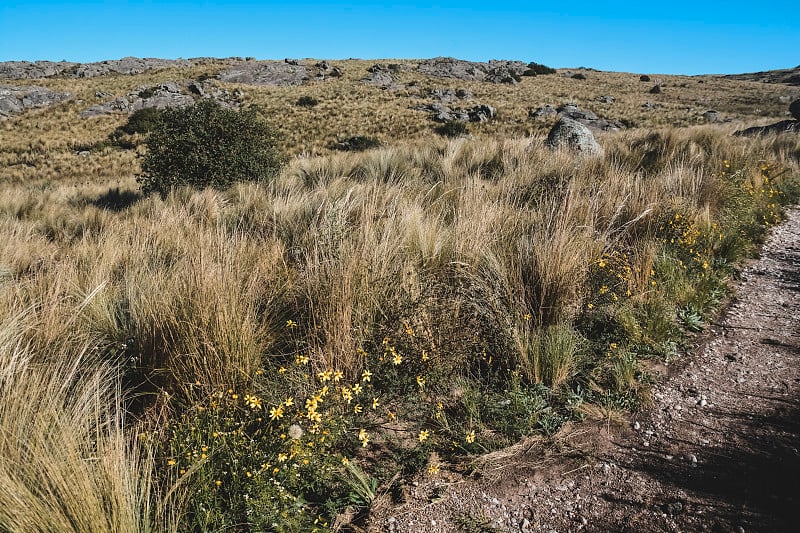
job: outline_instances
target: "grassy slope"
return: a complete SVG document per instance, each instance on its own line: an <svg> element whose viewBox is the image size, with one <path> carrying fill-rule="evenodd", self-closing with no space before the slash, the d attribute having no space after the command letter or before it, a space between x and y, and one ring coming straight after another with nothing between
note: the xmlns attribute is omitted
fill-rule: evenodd
<svg viewBox="0 0 800 533"><path fill-rule="evenodd" d="M0 529L22 530L34 523L53 524L51 530L198 529L230 525L249 516L255 530L282 522L304 531L319 513L330 521L349 496L364 505L370 499L369 475L384 480L427 467L432 476L440 462L504 445L533 432L552 433L566 419L638 408L647 397L640 359L675 357L682 330L698 326L718 301L730 266L780 214L782 179L797 173L800 144L791 138L743 139L728 136L734 125L675 128L696 121L696 112L710 107L744 121L781 116L783 87L715 79L664 77L666 93L650 96L636 75L588 72L586 82L558 76L528 78L515 87L416 78L419 87L469 87L477 101L498 107L498 120L472 129L476 138L447 141L432 135L425 114L407 108L420 100L356 84L370 62L342 61L345 77L297 88L246 88L247 98L280 119L286 150L295 154L321 152L338 135L373 134L392 146L366 153L295 157L274 185L240 185L226 192L179 190L165 199L137 197L134 191L135 153L109 148L78 157L73 147L103 140L123 119L115 116L82 121L78 101L3 122L0 134L0 232L0 310L4 369L0 377L1 410L0 473L5 478L0 507L28 511L0 516ZM570 101L614 119L633 120L644 129L601 135L605 156L581 161L543 147L547 124L527 121L527 109ZM96 90L122 95L136 87L214 71L206 66L195 70L87 80L46 80L35 83L68 90L90 103ZM26 441L24 427L51 427L58 418L58 449L50 439ZM306 93L322 101L312 110L291 105ZM48 400L37 413L25 408L36 390ZM50 468L20 468L28 453ZM617 97L615 105L591 103L601 93ZM663 110L641 111L642 101L661 101ZM299 494L316 505L298 506ZM340 498L325 506L321 494ZM361 466L341 467L344 457Z"/></svg>

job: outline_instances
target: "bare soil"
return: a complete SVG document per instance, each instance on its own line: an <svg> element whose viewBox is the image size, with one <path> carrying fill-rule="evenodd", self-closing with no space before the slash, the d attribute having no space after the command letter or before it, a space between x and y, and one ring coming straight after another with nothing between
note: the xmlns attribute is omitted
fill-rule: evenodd
<svg viewBox="0 0 800 533"><path fill-rule="evenodd" d="M541 532L604 531L761 531L765 532L800 531L797 520L800 498L800 209L794 208L785 223L773 229L759 258L744 268L731 304L697 341L695 353L663 368L660 383L654 388L652 407L629 420L586 423L564 429L552 443L533 439L480 459L476 465L479 476L443 470L434 477L428 475L377 498L370 511L367 531L425 532L478 531Z"/></svg>

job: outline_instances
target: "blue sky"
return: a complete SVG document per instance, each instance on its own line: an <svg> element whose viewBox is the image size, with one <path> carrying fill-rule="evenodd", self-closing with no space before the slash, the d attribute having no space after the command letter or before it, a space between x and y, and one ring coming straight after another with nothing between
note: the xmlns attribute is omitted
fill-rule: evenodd
<svg viewBox="0 0 800 533"><path fill-rule="evenodd" d="M608 3L600 1L545 2L439 1L426 4L403 1L298 2L216 1L114 1L78 0L70 2L0 0L0 61L46 59L86 62L130 56L169 58L251 56L261 59L304 58L424 58L445 55L474 60L507 59L534 61L557 67L585 66L605 70L654 73L731 73L793 67L800 64L800 30L797 1L713 2L670 0Z"/></svg>

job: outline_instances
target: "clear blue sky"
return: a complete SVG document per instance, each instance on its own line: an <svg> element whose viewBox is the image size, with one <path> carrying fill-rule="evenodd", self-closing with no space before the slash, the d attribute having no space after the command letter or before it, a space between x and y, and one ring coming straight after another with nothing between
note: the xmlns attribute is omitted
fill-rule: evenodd
<svg viewBox="0 0 800 533"><path fill-rule="evenodd" d="M0 61L48 59L84 62L132 56L169 58L251 56L261 59L304 58L424 58L445 55L474 60L507 59L534 61L557 67L585 66L605 70L656 73L731 73L793 67L800 64L800 1L713 2L674 0L644 0L633 2L576 1L434 1L429 4L402 1L297 2L245 1L113 1L77 0L69 2L0 0Z"/></svg>

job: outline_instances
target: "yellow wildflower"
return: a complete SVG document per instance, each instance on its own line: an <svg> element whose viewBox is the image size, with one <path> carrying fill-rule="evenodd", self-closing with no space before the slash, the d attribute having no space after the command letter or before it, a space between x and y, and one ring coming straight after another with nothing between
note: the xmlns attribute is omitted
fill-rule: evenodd
<svg viewBox="0 0 800 533"><path fill-rule="evenodd" d="M372 401L372 408L373 410L377 408L380 405L377 397L374 397Z"/></svg>
<svg viewBox="0 0 800 533"><path fill-rule="evenodd" d="M372 380L371 379L372 373L368 370L364 370L362 373L362 381L368 382Z"/></svg>
<svg viewBox="0 0 800 533"><path fill-rule="evenodd" d="M419 432L418 437L419 442L421 443L427 440L430 434L428 430L423 430Z"/></svg>
<svg viewBox="0 0 800 533"><path fill-rule="evenodd" d="M271 408L270 411L270 420L273 420L282 418L284 413L283 412L283 407L284 406L280 405L279 406Z"/></svg>
<svg viewBox="0 0 800 533"><path fill-rule="evenodd" d="M471 429L466 435L465 439L466 443L473 443L475 440L475 431Z"/></svg>
<svg viewBox="0 0 800 533"><path fill-rule="evenodd" d="M354 408L354 412L355 414L359 414L361 413L363 409L361 405L362 404L356 404L356 405Z"/></svg>

